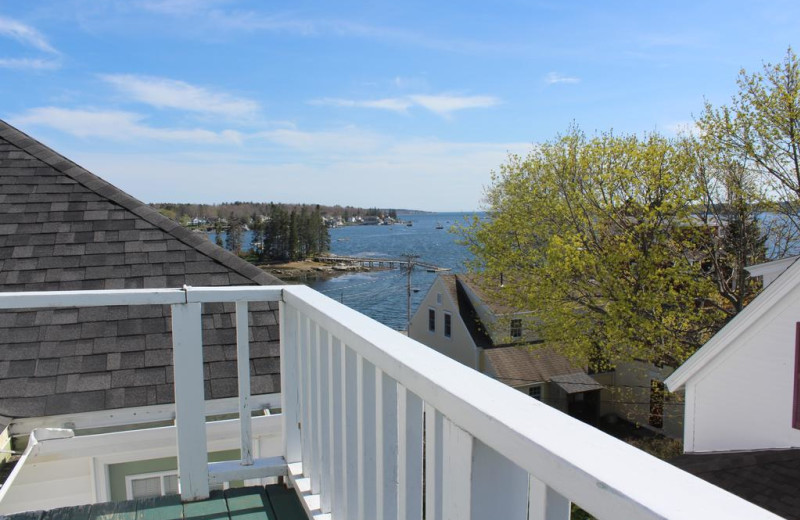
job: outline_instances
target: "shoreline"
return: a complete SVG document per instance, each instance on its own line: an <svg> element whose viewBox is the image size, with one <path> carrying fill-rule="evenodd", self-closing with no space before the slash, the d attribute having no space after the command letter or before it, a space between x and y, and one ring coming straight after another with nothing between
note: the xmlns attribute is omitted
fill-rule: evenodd
<svg viewBox="0 0 800 520"><path fill-rule="evenodd" d="M300 261L266 264L258 264L257 267L282 280L302 282L331 279L343 275L355 273L366 272L381 271L391 269L386 267L341 266L327 264L313 261L314 260L300 260Z"/></svg>

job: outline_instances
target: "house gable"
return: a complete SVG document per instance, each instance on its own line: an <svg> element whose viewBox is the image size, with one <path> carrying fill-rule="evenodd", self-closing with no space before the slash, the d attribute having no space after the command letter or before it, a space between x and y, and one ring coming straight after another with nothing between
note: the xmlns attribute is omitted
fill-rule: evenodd
<svg viewBox="0 0 800 520"><path fill-rule="evenodd" d="M441 353L479 371L479 360L478 347L472 333L463 318L456 291L456 275L438 275L412 318L409 332L409 336ZM450 337L445 336L444 320L446 314L450 316ZM429 331L429 314L432 310L435 317L435 326L433 331Z"/></svg>
<svg viewBox="0 0 800 520"><path fill-rule="evenodd" d="M797 324L800 319L800 301L797 297L800 286L800 264L795 263L780 276L682 366L665 381L671 391L686 387L685 427L685 452L698 452L800 447L800 430L793 428L796 332Z"/></svg>
<svg viewBox="0 0 800 520"><path fill-rule="evenodd" d="M183 286L262 285L280 283L277 279L175 223L144 204L0 120L0 288L1 292L149 288L179 288ZM0 417L30 417L166 403L173 402L170 310L167 306L117 307L2 312L0 320ZM231 318L232 304L206 305L203 318L207 398L221 398L236 395L235 332ZM277 305L264 303L250 306L252 324L251 367L253 393L278 392Z"/></svg>

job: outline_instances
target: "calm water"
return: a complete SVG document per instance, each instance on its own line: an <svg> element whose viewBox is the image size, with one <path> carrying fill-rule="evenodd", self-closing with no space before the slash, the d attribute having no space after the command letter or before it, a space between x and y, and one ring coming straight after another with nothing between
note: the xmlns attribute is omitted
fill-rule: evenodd
<svg viewBox="0 0 800 520"><path fill-rule="evenodd" d="M404 220L413 222L411 227L401 224L386 226L352 226L330 229L332 254L351 256L398 258L407 253L418 255L420 261L461 272L470 255L466 247L457 244L458 236L448 231L454 224L462 221L473 213L438 213L421 215L397 215ZM308 283L311 287L361 312L394 329L405 330L407 310L407 275L404 269L391 270L341 275L327 280ZM411 274L411 307L412 317L437 275L416 267ZM249 249L252 235L249 231L243 235L243 249ZM209 238L213 242L216 234L210 233ZM445 229L435 229L440 223Z"/></svg>
<svg viewBox="0 0 800 520"><path fill-rule="evenodd" d="M463 221L467 213L438 213L426 215L399 215L402 219L413 223L412 228L401 224L389 226L350 226L330 230L332 253L353 256L397 258L406 253L419 255L419 261L449 268L456 272L464 271L464 262L471 256L465 247L457 244L457 236L448 231L454 223ZM406 329L407 279L406 270L393 270L343 275L328 280L309 283L311 287L395 329ZM418 268L413 270L411 277L411 311L413 315L437 275ZM435 229L439 222L445 229Z"/></svg>

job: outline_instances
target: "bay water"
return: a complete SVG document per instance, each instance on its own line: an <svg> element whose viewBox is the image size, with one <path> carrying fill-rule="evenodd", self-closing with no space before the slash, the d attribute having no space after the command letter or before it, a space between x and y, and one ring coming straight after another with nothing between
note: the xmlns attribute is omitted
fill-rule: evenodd
<svg viewBox="0 0 800 520"><path fill-rule="evenodd" d="M436 213L430 214L397 215L404 223L384 226L348 226L330 229L332 254L373 258L399 258L405 254L418 255L418 261L449 269L457 273L465 271L465 262L472 257L467 248L458 243L459 237L449 230L457 223L461 223L473 213ZM391 270L365 272L342 275L328 279L309 282L309 286L394 329L405 330L407 323L407 269L389 269ZM438 274L417 267L411 271L411 315L415 312ZM411 222L412 226L407 226L405 222Z"/></svg>
<svg viewBox="0 0 800 520"><path fill-rule="evenodd" d="M423 214L398 214L403 223L391 225L355 225L330 229L331 245L331 254L379 259L384 258L398 259L407 254L418 255L417 261L448 269L454 273L465 272L465 262L472 257L466 246L459 244L459 237L451 231L451 227L472 217L475 213L427 213ZM338 301L396 330L405 330L407 326L407 269L395 269L350 273L307 282L309 286ZM411 273L411 315L413 316L437 275L417 266ZM243 237L243 248L248 249L252 240L252 233L246 232ZM208 238L213 242L216 236L212 231Z"/></svg>

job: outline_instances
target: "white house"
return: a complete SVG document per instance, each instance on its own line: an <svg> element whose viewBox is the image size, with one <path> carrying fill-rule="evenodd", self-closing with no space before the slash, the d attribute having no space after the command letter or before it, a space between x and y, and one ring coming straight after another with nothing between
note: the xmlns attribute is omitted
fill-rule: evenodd
<svg viewBox="0 0 800 520"><path fill-rule="evenodd" d="M601 385L561 355L543 345L530 330L530 314L517 312L499 304L485 294L474 280L461 275L439 274L412 318L409 329L409 336L447 356L565 412L591 422L598 418Z"/></svg>
<svg viewBox="0 0 800 520"><path fill-rule="evenodd" d="M765 276L765 284L770 284L755 299L665 381L670 391L685 390L684 455L676 464L782 515L796 519L800 510L800 495L796 492L800 471L800 342L800 264L792 258L747 269L753 274Z"/></svg>

